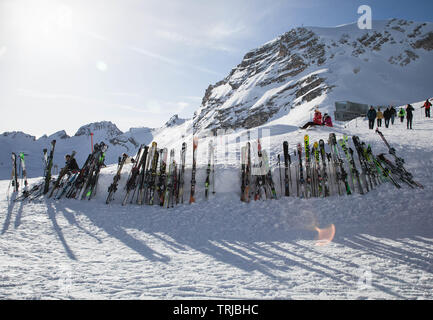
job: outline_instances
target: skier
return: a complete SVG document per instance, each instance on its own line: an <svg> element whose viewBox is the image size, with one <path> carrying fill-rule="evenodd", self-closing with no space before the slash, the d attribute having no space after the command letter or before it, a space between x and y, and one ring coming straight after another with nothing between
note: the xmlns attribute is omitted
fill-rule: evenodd
<svg viewBox="0 0 433 320"><path fill-rule="evenodd" d="M367 113L367 117L369 121L369 129L374 129L374 124L376 117L377 113L373 107L372 105Z"/></svg>
<svg viewBox="0 0 433 320"><path fill-rule="evenodd" d="M398 118L399 116L402 124L403 123L405 115L406 115L406 112L404 108L402 107L401 107L398 114Z"/></svg>
<svg viewBox="0 0 433 320"><path fill-rule="evenodd" d="M395 116L397 115L396 109L392 106L390 107L391 115L391 124L394 125Z"/></svg>
<svg viewBox="0 0 433 320"><path fill-rule="evenodd" d="M71 156L68 153L65 157L66 163L66 165L68 165L69 172L74 173L78 172L80 169L75 159L76 158L72 158L71 160Z"/></svg>
<svg viewBox="0 0 433 320"><path fill-rule="evenodd" d="M408 104L406 108L407 127L407 129L412 129L413 115L414 108L409 104Z"/></svg>
<svg viewBox="0 0 433 320"><path fill-rule="evenodd" d="M385 120L385 127L388 128L389 126L389 125L391 118L391 111L389 107L384 111L383 115Z"/></svg>
<svg viewBox="0 0 433 320"><path fill-rule="evenodd" d="M382 120L384 117L383 113L380 110L380 108L378 108L377 115L376 114L377 120L377 127L381 127L382 123Z"/></svg>
<svg viewBox="0 0 433 320"><path fill-rule="evenodd" d="M426 118L430 118L430 109L432 105L428 99L427 99L423 106L420 108L425 108L425 116Z"/></svg>
<svg viewBox="0 0 433 320"><path fill-rule="evenodd" d="M330 116L326 113L325 112L323 119L323 123L324 125L329 127L333 127L332 120Z"/></svg>

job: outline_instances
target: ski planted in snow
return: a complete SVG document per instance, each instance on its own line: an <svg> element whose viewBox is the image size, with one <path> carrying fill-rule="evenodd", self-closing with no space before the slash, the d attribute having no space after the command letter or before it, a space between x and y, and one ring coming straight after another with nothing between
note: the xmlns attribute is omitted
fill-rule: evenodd
<svg viewBox="0 0 433 320"><path fill-rule="evenodd" d="M55 149L56 140L52 140L51 143L51 149L49 155L47 159L47 165L45 175L45 182L43 194L47 194L49 190L49 186L51 179L51 171L53 164L54 149Z"/></svg>
<svg viewBox="0 0 433 320"><path fill-rule="evenodd" d="M208 198L209 190L211 175L212 168L213 152L213 141L211 140L209 141L208 152L208 163L206 171L205 190L205 199L207 200Z"/></svg>
<svg viewBox="0 0 433 320"><path fill-rule="evenodd" d="M323 139L319 139L319 145L320 153L322 161L322 180L324 193L324 197L326 197L330 196L330 192L328 175L327 170L327 159L329 164L331 157L330 153L328 158L326 151L325 150L325 144Z"/></svg>
<svg viewBox="0 0 433 320"><path fill-rule="evenodd" d="M118 183L121 177L121 172L124 165L128 157L127 153L123 153L122 157L119 157L117 170L115 176L113 177L113 181L109 187L108 188L108 195L106 200L106 204L108 204L113 200L114 196L114 195L117 190Z"/></svg>
<svg viewBox="0 0 433 320"><path fill-rule="evenodd" d="M134 164L128 177L128 179L125 186L126 190L126 193L122 202L122 205L126 205L132 192L134 192L137 186L137 180L143 161L144 153L147 147L142 144L140 147L134 160Z"/></svg>
<svg viewBox="0 0 433 320"><path fill-rule="evenodd" d="M306 198L306 188L304 176L304 171L302 163L302 147L301 143L298 143L297 146L298 159L299 171L299 183L298 192L301 197L302 198Z"/></svg>
<svg viewBox="0 0 433 320"><path fill-rule="evenodd" d="M167 180L167 165L168 149L164 148L160 150L160 167L159 178L157 188L158 193L159 197L159 202L160 206L163 206L166 186Z"/></svg>
<svg viewBox="0 0 433 320"><path fill-rule="evenodd" d="M25 156L24 152L20 152L19 155L20 160L20 164L22 175L22 183L25 187L26 188L28 186L27 175L25 160Z"/></svg>
<svg viewBox="0 0 433 320"><path fill-rule="evenodd" d="M195 136L193 138L193 159L191 177L191 187L190 198L189 202L190 204L194 202L195 202L195 193L196 177L195 179L196 171L196 156L198 144L198 138L199 137Z"/></svg>
<svg viewBox="0 0 433 320"><path fill-rule="evenodd" d="M180 161L181 161L180 166L178 182L179 186L178 185L177 198L177 203L179 203L179 202L183 204L184 198L183 193L184 195L183 189L184 191L184 182L185 164L186 150L187 144L183 141L181 150Z"/></svg>
<svg viewBox="0 0 433 320"><path fill-rule="evenodd" d="M291 160L288 148L288 142L284 140L283 145L284 165L284 186L285 196L288 197L290 196L290 189L291 175L290 168Z"/></svg>
<svg viewBox="0 0 433 320"><path fill-rule="evenodd" d="M340 182L341 181L345 187L346 194L351 196L352 192L350 185L348 181L348 175L344 167L344 163L339 154L336 136L334 133L330 133L328 143L331 149L331 156L333 160L335 173L335 182L337 185L339 194L341 195Z"/></svg>
<svg viewBox="0 0 433 320"><path fill-rule="evenodd" d="M157 169L159 156L159 152L157 148L157 143L153 141L152 145L155 149L155 151L152 159L149 179L148 188L147 202L149 205L153 205L155 196L156 187Z"/></svg>

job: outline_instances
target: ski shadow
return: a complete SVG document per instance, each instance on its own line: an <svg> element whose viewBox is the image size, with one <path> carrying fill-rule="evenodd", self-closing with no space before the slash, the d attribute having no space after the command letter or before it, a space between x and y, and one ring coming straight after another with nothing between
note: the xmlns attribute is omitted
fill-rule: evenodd
<svg viewBox="0 0 433 320"><path fill-rule="evenodd" d="M68 222L69 224L74 226L80 230L84 233L98 241L98 243L102 243L102 240L98 237L85 228L79 223L75 217L74 213L67 212L66 210L60 210L60 211Z"/></svg>
<svg viewBox="0 0 433 320"><path fill-rule="evenodd" d="M130 248L145 258L151 261L165 262L166 264L170 260L167 256L157 252L148 246L142 241L134 237L127 232L124 228L129 228L129 224L124 222L125 219L128 219L128 215L119 210L116 214L115 221L123 221L123 223L117 224L112 223L114 217L107 217L105 210L107 207L103 205L99 205L91 211L87 212L75 207L74 201L70 201L71 206L66 206L60 202L52 203L52 206L58 211L66 212L66 208L73 210L76 214L80 214L87 217L91 221L93 225L103 230L109 235L117 239ZM73 214L66 213L65 218L72 224L87 234L95 238L100 242L102 242L102 240L93 235L78 224Z"/></svg>
<svg viewBox="0 0 433 320"><path fill-rule="evenodd" d="M24 200L19 202L21 203L20 204L18 208L14 223L14 228L16 229L21 225L21 221L24 205Z"/></svg>
<svg viewBox="0 0 433 320"><path fill-rule="evenodd" d="M220 199L214 199L202 204L183 205L170 209L156 207L130 205L125 207L116 204L108 206L93 202L90 211L72 201L66 205L58 203L53 204L57 211L69 208L77 214L83 214L94 225L150 261L169 263L171 254L175 255L197 251L212 259L250 274L256 272L284 286L293 286L294 277L301 272L305 272L317 279L328 279L336 285L340 293L356 289L358 278L356 272L361 266L343 257L319 252L314 247L316 232L300 229L286 229L283 224L288 215L297 214L289 209L285 212L266 211L267 201L241 205L232 212L226 212ZM354 232L344 231L333 239L336 245L343 246L374 258L375 261L392 260L398 265L407 265L432 274L433 259L413 251L415 247L412 243L400 248L386 244L386 237L398 242L400 237L406 236L410 239L420 237L416 245L423 249L433 244L431 232L413 232L394 234L387 234L386 227L372 230L368 228ZM407 287L411 285L406 279L401 279L395 274L381 270L374 270L374 275L388 281L373 282L373 288L397 299L406 298L393 287L392 283L398 283ZM134 235L145 233L147 238L152 237L158 241L147 243ZM378 242L373 241L366 235L381 238ZM162 246L166 248L164 254L158 253ZM327 259L313 259L319 255ZM318 293L324 290L316 287ZM215 207L210 213L209 206ZM154 242L157 247L152 248ZM214 209L218 206L220 211Z"/></svg>
<svg viewBox="0 0 433 320"><path fill-rule="evenodd" d="M75 209L87 217L96 226L148 259L167 263L170 259L170 255L161 255L140 240L127 233L125 230L134 230L145 233L155 238L161 242L171 251L176 254L181 254L192 249L211 257L218 261L249 273L258 272L273 280L289 285L293 279L289 273L295 268L301 268L320 277L326 277L347 287L349 283L334 270L327 271L324 266L311 265L307 258L302 260L300 256L288 257L284 249L277 249L256 243L291 242L300 239L314 239L315 233L303 230L292 230L290 235L285 231L269 232L269 224L259 224L250 213L247 222L243 221L245 217L240 214L234 216L236 220L226 219L223 212L210 219L206 210L194 212L187 204L182 207L190 209L185 212L179 210L144 206L128 206L128 208L120 207L118 211L110 210L110 218L103 210L107 206L102 206L89 212L85 212ZM239 230L240 224L245 226Z"/></svg>
<svg viewBox="0 0 433 320"><path fill-rule="evenodd" d="M56 233L58 238L63 246L64 249L68 257L72 260L77 260L77 259L74 253L67 242L63 234L62 230L57 221L56 215L57 209L54 204L49 200L45 199L45 203L47 210L47 214L52 224L53 228Z"/></svg>
<svg viewBox="0 0 433 320"><path fill-rule="evenodd" d="M388 261L397 266L406 267L411 270L417 270L424 273L433 274L433 259L429 253L433 247L433 235L431 231L431 226L424 225L416 227L416 232L409 228L406 230L403 228L396 233L390 230L386 227L377 229L365 228L352 233L347 232L334 238L335 243L357 251L361 255L373 257L375 261ZM409 288L414 291L425 292L432 292L433 286L419 282L415 283L411 278L401 277L384 268L377 267L371 266L375 278L386 279L390 282L394 282L394 285L385 286L382 282L381 286L373 278L372 286L399 299L407 299L408 297L402 296L393 290L396 286L395 284ZM358 268L369 266L367 258ZM338 257L337 260L343 263L352 263L349 261L344 261L344 257Z"/></svg>
<svg viewBox="0 0 433 320"><path fill-rule="evenodd" d="M417 252L422 251L430 252L433 245L427 243L425 247L423 247L417 244L411 242L421 242L417 238L422 235L427 236L425 233L421 233L414 236L413 234L404 236L404 234L398 237L387 237L384 235L380 235L381 240L379 241L372 239L371 236L375 238L379 237L378 234L372 233L363 233L361 234L357 234L349 238L336 239L336 242L353 249L365 252L378 258L391 260L398 264L405 264L411 267L411 269L415 269L433 274L433 259L428 254L424 255ZM382 239L388 239L392 241L394 245L389 244ZM407 238L410 242L403 240ZM429 236L432 237L431 233Z"/></svg>
<svg viewBox="0 0 433 320"><path fill-rule="evenodd" d="M346 279L351 279L350 284L351 282L352 290L355 289L353 285L355 283L359 280L355 271L360 270L362 266L355 263L342 257L337 257L329 255L325 253L321 252L321 256L325 257L338 263L339 264L343 265L347 272L339 270L342 274L346 276ZM406 299L396 292L393 291L394 287L387 287L376 282L373 282L371 285L377 290L388 294L398 299ZM410 285L405 281L392 275L386 274L377 270L374 270L374 274L382 279L388 279L396 282L403 283L406 285ZM296 245L306 251L312 251L312 249L298 243ZM365 254L369 254L368 250Z"/></svg>
<svg viewBox="0 0 433 320"><path fill-rule="evenodd" d="M2 229L1 230L0 235L2 235L6 233L9 228L11 222L12 216L14 210L15 204L16 193L13 193L11 197L9 198L8 196L8 205L6 214Z"/></svg>

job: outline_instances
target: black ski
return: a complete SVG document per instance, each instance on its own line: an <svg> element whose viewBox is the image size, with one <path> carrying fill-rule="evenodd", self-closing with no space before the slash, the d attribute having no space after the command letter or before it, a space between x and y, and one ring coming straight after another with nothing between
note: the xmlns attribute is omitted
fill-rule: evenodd
<svg viewBox="0 0 433 320"><path fill-rule="evenodd" d="M195 202L195 187L196 181L195 177L196 173L196 156L198 144L198 137L196 136L194 137L193 138L193 161L192 165L191 182L191 187L190 198L189 202L190 204L194 202Z"/></svg>
<svg viewBox="0 0 433 320"><path fill-rule="evenodd" d="M124 165L128 156L125 152L120 159L120 156L119 158L117 170L117 171L113 179L113 183L109 186L108 191L108 195L106 200L106 204L108 204L113 200L114 196L114 195L117 190L118 183L121 177L121 172Z"/></svg>
<svg viewBox="0 0 433 320"><path fill-rule="evenodd" d="M45 175L45 183L44 190L43 194L47 194L49 190L49 186L51 179L51 171L53 164L54 149L55 149L56 140L52 140L51 143L51 148L47 161L47 165Z"/></svg>
<svg viewBox="0 0 433 320"><path fill-rule="evenodd" d="M290 167L291 160L288 148L288 142L284 140L283 145L284 165L284 180L285 192L285 196L288 197L290 196L290 189L289 185L291 180Z"/></svg>

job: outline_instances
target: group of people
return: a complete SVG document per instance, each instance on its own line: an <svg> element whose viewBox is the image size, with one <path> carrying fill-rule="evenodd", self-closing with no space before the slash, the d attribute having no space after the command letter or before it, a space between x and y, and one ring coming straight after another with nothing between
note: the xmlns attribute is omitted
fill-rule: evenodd
<svg viewBox="0 0 433 320"><path fill-rule="evenodd" d="M385 127L388 128L391 122L393 126L396 117L399 117L402 124L404 122L404 118L406 117L407 123L407 129L412 129L413 121L413 117L415 109L411 104L407 104L405 108L402 106L398 112L393 106L389 106L383 113L380 108L376 111L372 105L367 113L367 117L369 121L369 129L374 129L375 120L377 123L377 127L382 127L382 120L384 120ZM421 108L425 108L425 113L426 117L430 118L430 109L432 105L428 98Z"/></svg>
<svg viewBox="0 0 433 320"><path fill-rule="evenodd" d="M398 111L392 106L387 107L382 113L380 106L376 112L375 107L371 106L367 113L367 117L369 121L369 129L374 129L375 121L378 128L382 126L382 121L384 121L384 127L389 128L390 124L394 125L396 117L400 118L400 122L403 123L405 117L407 121L407 129L412 129L413 124L413 120L415 108L411 104L407 104L406 107L401 107ZM322 114L319 110L318 106L316 106L314 113L313 121L308 122L303 126L299 128L306 129L310 127L319 126L324 126L333 127L332 118L326 113L325 113L322 118ZM425 102L421 108L425 108L425 117L430 119L430 111L432 104L428 98Z"/></svg>
<svg viewBox="0 0 433 320"><path fill-rule="evenodd" d="M403 108L401 108L397 115L397 113L396 109L392 106L388 107L384 112L382 112L380 106L377 111L375 110L373 106L372 105L367 113L367 117L369 121L369 129L374 129L375 120L377 123L377 127L381 127L382 125L382 121L383 119L385 123L385 127L388 128L390 124L394 124L395 118L398 114L402 122L403 117L401 117L402 111L403 113L405 112Z"/></svg>
<svg viewBox="0 0 433 320"><path fill-rule="evenodd" d="M325 113L322 118L322 113L320 112L318 107L316 107L315 110L313 118L313 121L308 122L300 129L307 129L308 127L317 126L324 126L333 127L333 125L331 117L326 113Z"/></svg>

